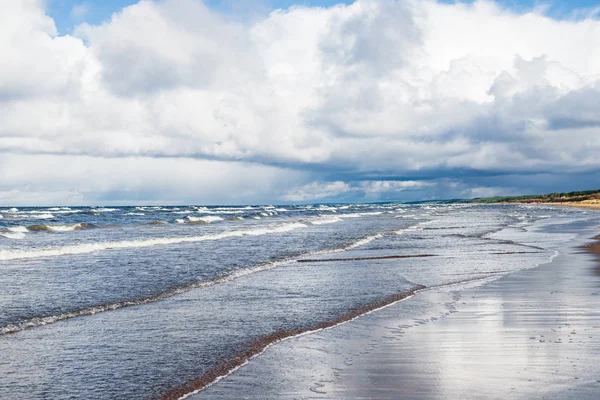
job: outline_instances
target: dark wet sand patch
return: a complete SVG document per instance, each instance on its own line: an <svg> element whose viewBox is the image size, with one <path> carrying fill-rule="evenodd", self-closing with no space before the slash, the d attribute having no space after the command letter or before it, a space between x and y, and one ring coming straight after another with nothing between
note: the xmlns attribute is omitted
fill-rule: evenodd
<svg viewBox="0 0 600 400"><path fill-rule="evenodd" d="M399 255L381 256L363 257L341 258L315 259L300 259L296 261L301 263L320 262L335 262L342 261L340 262L349 261L360 261L373 260L396 259L419 258L431 257L435 257L437 255L429 254L419 254L415 255Z"/></svg>

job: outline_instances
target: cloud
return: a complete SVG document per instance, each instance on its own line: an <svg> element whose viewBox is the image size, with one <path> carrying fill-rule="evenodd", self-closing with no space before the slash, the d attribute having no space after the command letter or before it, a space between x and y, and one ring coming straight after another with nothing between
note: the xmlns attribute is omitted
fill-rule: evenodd
<svg viewBox="0 0 600 400"><path fill-rule="evenodd" d="M281 196L281 200L293 202L302 202L312 200L317 200L327 198L332 198L348 192L353 189L348 184L340 181L326 183L314 182L295 189L287 194Z"/></svg>
<svg viewBox="0 0 600 400"><path fill-rule="evenodd" d="M401 192L409 190L415 191L435 186L435 184L430 182L408 181L367 181L351 182L336 181L332 182L315 182L294 188L279 198L282 200L292 202L301 202L326 199L333 200L339 199L368 201L372 201L384 199L386 194L394 196Z"/></svg>
<svg viewBox="0 0 600 400"><path fill-rule="evenodd" d="M153 203L181 205L186 204L237 204L260 203L266 198L275 198L277 194L273 187L288 187L288 181L300 181L306 178L305 173L254 164L176 158L172 159L144 157L105 158L86 156L40 155L21 155L3 156L0 160L2 179L0 183L0 202L7 204L44 205L48 202L67 205L87 203L102 204L148 204Z"/></svg>
<svg viewBox="0 0 600 400"><path fill-rule="evenodd" d="M84 3L75 4L71 9L70 13L70 17L72 20L79 21L83 20L89 12L90 8L89 4L84 2Z"/></svg>
<svg viewBox="0 0 600 400"><path fill-rule="evenodd" d="M41 0L7 2L0 17L0 49L4 56L0 66L0 173L18 178L4 180L0 202L43 202L45 192L49 202L118 200L127 201L270 202L277 198L287 201L383 199L445 196L501 188L514 191L569 189L569 185L587 185L600 170L600 121L597 104L600 99L600 22L593 13L581 19L554 20L539 10L512 12L488 0L449 4L427 1L392 1L358 0L352 4L327 7L292 7L242 21L219 13L197 0L143 0L116 13L101 25L80 24L71 35L59 35ZM561 176L562 180L539 186L527 176ZM93 166L94 185L69 165L88 170ZM208 186L210 191L191 190L187 178ZM50 160L65 171L62 177L45 165ZM137 175L117 173L113 165L126 170L135 168ZM167 192L153 177L164 176ZM241 192L231 184L216 184L221 180L242 185ZM246 180L260 182L257 191ZM84 17L85 6L73 13ZM166 179L167 173L184 179ZM500 175L506 182L491 182ZM447 182L458 182L459 191Z"/></svg>

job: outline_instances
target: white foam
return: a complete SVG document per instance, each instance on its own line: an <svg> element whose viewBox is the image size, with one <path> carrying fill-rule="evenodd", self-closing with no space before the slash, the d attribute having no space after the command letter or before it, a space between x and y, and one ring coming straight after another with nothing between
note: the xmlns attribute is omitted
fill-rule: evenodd
<svg viewBox="0 0 600 400"><path fill-rule="evenodd" d="M313 225L320 225L337 223L343 221L342 219L336 216L337 217L321 217L308 221Z"/></svg>
<svg viewBox="0 0 600 400"><path fill-rule="evenodd" d="M345 218L361 218L367 216L374 216L381 215L384 213L382 212L364 212L362 213L357 213L343 214L342 217Z"/></svg>
<svg viewBox="0 0 600 400"><path fill-rule="evenodd" d="M205 241L225 239L233 237L252 236L256 236L277 233L283 233L308 226L304 224L295 222L286 224L250 230L239 230L201 236L185 237L172 237L112 242L104 242L88 243L51 248L47 248L32 250L0 250L0 261L52 257L66 255L70 255L85 254L99 251L120 249L152 247L153 246Z"/></svg>
<svg viewBox="0 0 600 400"><path fill-rule="evenodd" d="M33 218L38 219L50 219L54 218L54 215L49 213L43 213L41 214L37 214L32 216Z"/></svg>
<svg viewBox="0 0 600 400"><path fill-rule="evenodd" d="M7 229L11 232L18 233L27 233L28 231L26 227L22 226L17 226L13 227L9 227L5 229Z"/></svg>
<svg viewBox="0 0 600 400"><path fill-rule="evenodd" d="M321 204L318 208L319 210L326 211L337 212L337 207L333 207L322 205Z"/></svg>
<svg viewBox="0 0 600 400"><path fill-rule="evenodd" d="M420 231L422 230L422 226L421 228L420 224L417 224L406 228L405 229L401 229L394 232L395 234L400 235L404 234L404 233Z"/></svg>
<svg viewBox="0 0 600 400"><path fill-rule="evenodd" d="M375 235L369 236L359 240L356 242L346 247L345 246L345 250L350 250L370 243L373 241L383 237L383 234L377 234Z"/></svg>
<svg viewBox="0 0 600 400"><path fill-rule="evenodd" d="M186 219L191 222L199 222L210 223L220 221L224 220L223 219L223 218L216 216L211 216L195 217L187 216Z"/></svg>
<svg viewBox="0 0 600 400"><path fill-rule="evenodd" d="M77 229L80 229L84 226L80 223L76 224L64 225L58 225L48 226L49 230L51 231L60 232L64 232L73 231Z"/></svg>
<svg viewBox="0 0 600 400"><path fill-rule="evenodd" d="M25 234L20 232L0 232L0 236L2 236L9 239L21 239L25 238Z"/></svg>
<svg viewBox="0 0 600 400"><path fill-rule="evenodd" d="M349 214L343 214L343 217L346 218L360 218L364 216L360 213L351 213Z"/></svg>

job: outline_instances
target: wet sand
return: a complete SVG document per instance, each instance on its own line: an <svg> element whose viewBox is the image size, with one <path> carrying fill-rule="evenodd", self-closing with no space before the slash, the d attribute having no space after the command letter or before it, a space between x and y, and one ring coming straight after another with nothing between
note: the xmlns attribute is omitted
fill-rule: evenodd
<svg viewBox="0 0 600 400"><path fill-rule="evenodd" d="M248 399L301 398L327 399L482 398L540 399L544 398L589 399L600 398L600 289L600 243L596 242L588 246L567 248L550 263L530 270L521 271L498 279L472 283L470 287L444 287L422 291L412 298L334 329L295 339L276 345L235 373L193 398Z"/></svg>

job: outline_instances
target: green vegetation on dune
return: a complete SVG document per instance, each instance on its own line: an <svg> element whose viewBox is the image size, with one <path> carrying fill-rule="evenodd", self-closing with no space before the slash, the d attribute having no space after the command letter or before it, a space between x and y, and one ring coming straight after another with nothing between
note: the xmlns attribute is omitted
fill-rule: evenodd
<svg viewBox="0 0 600 400"><path fill-rule="evenodd" d="M589 202L600 203L600 189L596 190L578 191L558 193L559 192L545 194L513 196L502 196L466 199L429 200L425 201L410 202L405 204L424 204L426 203L433 204L480 203L546 203Z"/></svg>
<svg viewBox="0 0 600 400"><path fill-rule="evenodd" d="M470 203L547 203L578 202L588 200L600 200L600 190L589 190L587 191L574 191L566 193L553 193L538 195L508 196L502 196L482 198L477 198L459 201L459 202Z"/></svg>

